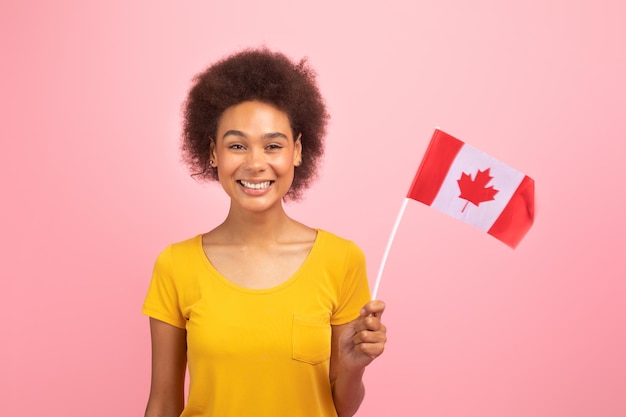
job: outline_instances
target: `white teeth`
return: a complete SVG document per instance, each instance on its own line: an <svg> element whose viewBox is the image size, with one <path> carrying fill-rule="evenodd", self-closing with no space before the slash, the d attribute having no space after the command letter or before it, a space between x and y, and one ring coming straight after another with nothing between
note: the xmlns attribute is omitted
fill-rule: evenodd
<svg viewBox="0 0 626 417"><path fill-rule="evenodd" d="M263 189L269 187L271 182L270 181L266 181L259 183L253 183L241 180L240 182L244 187L252 189Z"/></svg>

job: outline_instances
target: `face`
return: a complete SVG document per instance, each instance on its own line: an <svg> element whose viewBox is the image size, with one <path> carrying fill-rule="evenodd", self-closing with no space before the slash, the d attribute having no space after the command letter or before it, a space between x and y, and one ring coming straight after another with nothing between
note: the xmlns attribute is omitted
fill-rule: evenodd
<svg viewBox="0 0 626 417"><path fill-rule="evenodd" d="M282 200L290 188L294 177L294 167L301 163L301 142L299 137L294 140L289 119L286 113L269 104L257 101L247 101L226 109L219 120L217 133L211 155L213 166L217 167L219 180L222 186L231 199L231 206L255 212L264 211L277 207L282 207Z"/></svg>

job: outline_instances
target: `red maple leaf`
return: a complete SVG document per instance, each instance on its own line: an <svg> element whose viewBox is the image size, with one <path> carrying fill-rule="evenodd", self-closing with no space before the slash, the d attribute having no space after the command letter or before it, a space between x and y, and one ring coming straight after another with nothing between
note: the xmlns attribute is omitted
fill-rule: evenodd
<svg viewBox="0 0 626 417"><path fill-rule="evenodd" d="M487 170L481 171L479 169L473 181L470 175L463 172L461 178L457 180L461 193L458 197L466 200L468 200L461 211L462 213L470 202L477 206L482 202L494 200L494 197L499 191L492 186L486 187L493 177L490 176L490 168L485 169Z"/></svg>

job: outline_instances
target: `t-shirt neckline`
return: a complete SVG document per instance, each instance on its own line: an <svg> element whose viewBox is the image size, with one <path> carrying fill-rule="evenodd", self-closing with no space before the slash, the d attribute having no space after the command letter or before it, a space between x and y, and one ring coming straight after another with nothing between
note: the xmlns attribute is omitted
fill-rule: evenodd
<svg viewBox="0 0 626 417"><path fill-rule="evenodd" d="M316 228L316 236L312 246L309 252L302 263L290 277L281 283L272 287L257 289L244 287L231 281L220 273L213 265L204 251L202 243L203 234L196 235L195 247L199 252L202 262L212 275L225 285L237 291L253 294L267 294L277 292L292 285L296 282L316 256L316 254L323 238L324 231Z"/></svg>

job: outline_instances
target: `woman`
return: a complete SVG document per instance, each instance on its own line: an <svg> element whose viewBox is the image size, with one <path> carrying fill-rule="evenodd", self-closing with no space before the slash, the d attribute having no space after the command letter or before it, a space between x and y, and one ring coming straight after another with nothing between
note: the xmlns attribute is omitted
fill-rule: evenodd
<svg viewBox="0 0 626 417"><path fill-rule="evenodd" d="M387 332L380 320L385 303L370 300L363 254L355 244L323 230L311 228L288 217L283 207L283 200L297 199L315 177L317 164L323 152L323 138L328 117L312 71L304 60L295 64L281 54L262 49L239 52L220 61L197 76L185 104L183 143L184 158L198 177L219 181L231 202L225 221L209 232L167 247L158 257L143 310L150 318L152 346L152 381L146 416L317 417L354 415L364 396L362 378L365 367L383 352ZM184 399L185 370L188 365L190 385L186 406Z"/></svg>

